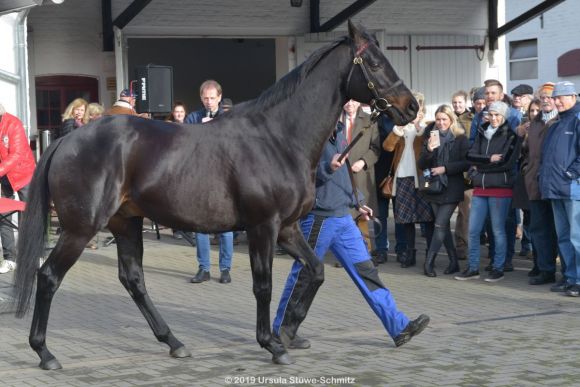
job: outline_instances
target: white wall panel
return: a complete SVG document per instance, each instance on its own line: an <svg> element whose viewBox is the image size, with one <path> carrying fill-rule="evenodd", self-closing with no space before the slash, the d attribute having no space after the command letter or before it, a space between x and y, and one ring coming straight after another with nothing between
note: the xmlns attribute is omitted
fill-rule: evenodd
<svg viewBox="0 0 580 387"><path fill-rule="evenodd" d="M433 119L433 113L440 104L450 104L451 96L455 91L462 89L468 92L471 87L483 85L481 80L482 68L486 63L479 60L475 49L449 49L427 50L417 50L417 46L448 46L479 45L483 44L483 38L478 36L446 36L422 35L420 36L412 36L411 43L412 48L411 65L413 77L411 87L425 94L427 107L427 119ZM477 51L481 58L482 53Z"/></svg>
<svg viewBox="0 0 580 387"><path fill-rule="evenodd" d="M381 46L385 55L399 76L404 82L407 87L412 88L412 78L410 62L411 51L410 42L410 37L406 35L385 35L384 40L384 44ZM398 49L401 47L406 47L406 50Z"/></svg>

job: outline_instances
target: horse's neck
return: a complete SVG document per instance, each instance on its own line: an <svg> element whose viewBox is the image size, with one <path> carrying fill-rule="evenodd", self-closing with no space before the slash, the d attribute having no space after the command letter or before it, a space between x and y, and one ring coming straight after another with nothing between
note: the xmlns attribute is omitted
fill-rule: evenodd
<svg viewBox="0 0 580 387"><path fill-rule="evenodd" d="M301 148L294 150L303 154L310 162L313 167L317 164L324 145L335 127L338 118L346 100L346 96L342 85L348 74L351 65L350 61L345 59L345 53L346 47L339 46L322 59L311 72L302 82L292 97L288 100L289 106L293 108L290 119L286 119L287 125L285 129L289 138L289 143Z"/></svg>

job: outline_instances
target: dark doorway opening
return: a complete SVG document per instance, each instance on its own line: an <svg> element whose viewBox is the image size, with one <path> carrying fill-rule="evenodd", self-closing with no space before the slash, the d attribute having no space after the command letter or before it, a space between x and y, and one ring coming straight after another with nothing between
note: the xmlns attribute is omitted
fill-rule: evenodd
<svg viewBox="0 0 580 387"><path fill-rule="evenodd" d="M62 119L61 116L70 102L77 98L83 98L89 102L99 102L98 87L98 80L92 77L78 76L41 76L35 78L36 88L37 123L38 131L47 130L53 131L61 126Z"/></svg>
<svg viewBox="0 0 580 387"><path fill-rule="evenodd" d="M134 79L136 66L151 64L169 66L173 66L173 79L174 101L183 101L186 105L188 112L202 108L199 96L199 87L204 80L213 79L219 82L223 89L223 97L232 99L234 104L255 98L264 90L272 85L276 80L275 39L203 39L151 38L132 38L127 41L129 46L128 57L128 68L130 80Z"/></svg>

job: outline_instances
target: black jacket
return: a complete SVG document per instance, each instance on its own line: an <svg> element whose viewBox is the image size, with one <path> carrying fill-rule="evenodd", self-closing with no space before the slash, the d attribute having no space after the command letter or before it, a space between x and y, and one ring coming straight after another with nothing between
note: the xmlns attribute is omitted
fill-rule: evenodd
<svg viewBox="0 0 580 387"><path fill-rule="evenodd" d="M459 135L452 140L453 144L451 145L448 163L445 165L448 182L446 188L440 194L424 194L426 201L440 204L453 203L457 203L463 201L464 197L464 183L463 172L467 171L470 164L466 159L466 155L469 147L469 143L468 138L464 135ZM426 128L424 136L425 140L419 159L418 164L421 170L441 166L437 163L439 147L432 152L428 152L427 143L431 130L435 130L433 124Z"/></svg>
<svg viewBox="0 0 580 387"><path fill-rule="evenodd" d="M488 141L484 134L485 129L490 125L486 123L478 129L475 140L467 155L467 160L478 169L471 168L469 173L474 187L489 188L513 188L516 175L516 171L515 166L520 153L521 139L515 132L511 130L507 122L504 122L498 129L491 139ZM490 159L492 154L501 154L502 158L500 162L491 163Z"/></svg>

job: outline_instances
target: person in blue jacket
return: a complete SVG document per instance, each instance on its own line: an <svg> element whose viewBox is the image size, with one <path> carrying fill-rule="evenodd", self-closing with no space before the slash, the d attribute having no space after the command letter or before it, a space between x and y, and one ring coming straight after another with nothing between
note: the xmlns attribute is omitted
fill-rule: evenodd
<svg viewBox="0 0 580 387"><path fill-rule="evenodd" d="M222 89L220 84L213 80L206 80L200 87L200 98L203 105L202 109L190 113L185 119L185 124L195 124L208 122L224 112L220 105L222 97ZM210 280L210 243L209 234L200 233L196 233L197 257L199 268L197 274L189 280L192 283L201 283ZM231 268L233 253L233 232L226 232L218 234L220 239L219 257L220 283L226 284L231 282L230 272Z"/></svg>
<svg viewBox="0 0 580 387"><path fill-rule="evenodd" d="M359 206L354 196L345 160L338 161L340 155L347 145L347 141L343 131L343 125L339 122L335 131L325 146L316 173L316 193L314 207L310 213L300 221L302 232L319 259L322 260L329 249L342 265L381 321L397 347L404 344L427 327L430 318L425 314L412 321L398 309L391 293L380 280L377 269L373 264L362 235L355 223L350 212L350 208L357 207L363 216L372 216L372 210L365 205ZM308 340L295 334L302 320L287 310L300 308L299 292L295 292L295 287L300 285L299 278L304 265L295 260L286 283L273 324L274 335L280 338L286 348L309 348L310 344ZM288 308L289 303L296 307Z"/></svg>
<svg viewBox="0 0 580 387"><path fill-rule="evenodd" d="M542 146L542 156L539 174L539 186L542 199L549 199L552 205L560 255L566 264L565 275L567 282L552 286L551 291L565 292L569 296L580 297L580 104L577 98L577 92L573 83L567 81L556 83L552 96L560 118L551 126Z"/></svg>

